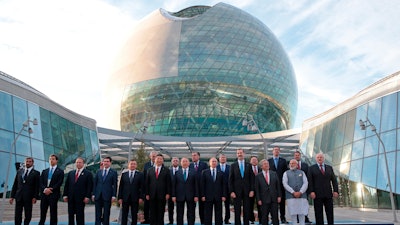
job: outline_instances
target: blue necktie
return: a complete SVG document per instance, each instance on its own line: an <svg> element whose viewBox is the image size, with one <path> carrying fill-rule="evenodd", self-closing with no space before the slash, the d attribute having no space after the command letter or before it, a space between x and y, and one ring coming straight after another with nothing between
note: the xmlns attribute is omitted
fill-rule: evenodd
<svg viewBox="0 0 400 225"><path fill-rule="evenodd" d="M185 168L184 170L184 179L186 182L187 178L187 173Z"/></svg>
<svg viewBox="0 0 400 225"><path fill-rule="evenodd" d="M212 169L212 173L213 181L215 181L216 180L215 171L216 170Z"/></svg>
<svg viewBox="0 0 400 225"><path fill-rule="evenodd" d="M243 162L240 162L240 172L243 179L244 176L244 167Z"/></svg>
<svg viewBox="0 0 400 225"><path fill-rule="evenodd" d="M278 158L274 158L274 160L275 168L278 169Z"/></svg>
<svg viewBox="0 0 400 225"><path fill-rule="evenodd" d="M51 180L53 173L53 168L52 166L48 174L48 179Z"/></svg>

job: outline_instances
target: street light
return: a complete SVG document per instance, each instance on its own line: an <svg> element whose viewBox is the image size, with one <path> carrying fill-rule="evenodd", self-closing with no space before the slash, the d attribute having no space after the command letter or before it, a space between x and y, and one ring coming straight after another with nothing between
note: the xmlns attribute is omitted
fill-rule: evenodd
<svg viewBox="0 0 400 225"><path fill-rule="evenodd" d="M33 129L28 125L31 123L34 125L38 125L38 121L36 118L32 120L31 120L28 118L22 125L21 129L20 130L14 140L11 146L10 152L9 153L9 157L6 175L4 186L2 201L2 203L0 211L0 223L4 222L3 221L4 209L6 202L6 196L8 188L8 183L10 170L12 158L12 153L14 149L16 142L23 131L27 131L30 135L31 134L33 133Z"/></svg>
<svg viewBox="0 0 400 225"><path fill-rule="evenodd" d="M250 131L257 131L261 137L261 138L263 142L263 146L265 154L265 158L268 159L268 151L266 142L259 128L252 115L247 114L243 119L242 124L243 127L247 126L247 130Z"/></svg>
<svg viewBox="0 0 400 225"><path fill-rule="evenodd" d="M134 140L135 142L137 135L140 133L138 132L142 132L142 136L141 139L146 132L148 128L148 127L156 125L154 119L149 119L151 120L145 119L142 123L138 130L135 134L131 140L129 144L128 155L128 164L132 157L132 144Z"/></svg>
<svg viewBox="0 0 400 225"><path fill-rule="evenodd" d="M371 127L371 131L375 133L375 134L379 140L383 148L385 163L386 168L386 172L388 179L388 183L389 187L391 204L394 220L394 222L398 222L397 219L395 206L393 193L392 190L391 181L389 172L387 156L385 146L379 134L376 130L376 129L375 125L372 124L368 118L364 121L360 119L359 122L359 123L361 130L365 130L367 127Z"/></svg>

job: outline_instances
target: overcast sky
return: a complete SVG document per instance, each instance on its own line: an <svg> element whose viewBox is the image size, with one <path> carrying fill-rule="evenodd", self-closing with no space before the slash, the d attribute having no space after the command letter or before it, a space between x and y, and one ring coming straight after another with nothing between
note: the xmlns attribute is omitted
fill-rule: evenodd
<svg viewBox="0 0 400 225"><path fill-rule="evenodd" d="M153 11L162 8L173 13L194 5L214 5L220 1L153 0L35 0L0 0L0 70L34 87L58 103L78 113L97 120L98 126L106 126L103 112L103 93L112 63L122 45L139 20ZM297 79L299 94L299 101L295 126L299 128L304 120L319 114L352 96L375 81L400 70L400 3L394 0L327 0L321 1L309 0L234 0L224 2L237 7L251 14L266 24L281 42L293 65Z"/></svg>

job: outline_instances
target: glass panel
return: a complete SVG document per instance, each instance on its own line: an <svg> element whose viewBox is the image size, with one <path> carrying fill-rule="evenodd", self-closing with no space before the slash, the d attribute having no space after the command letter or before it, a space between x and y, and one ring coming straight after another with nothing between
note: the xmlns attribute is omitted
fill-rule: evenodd
<svg viewBox="0 0 400 225"><path fill-rule="evenodd" d="M373 156L375 157L364 158L364 164L362 172L362 183L369 186L376 187L376 183L377 161L377 156Z"/></svg>
<svg viewBox="0 0 400 225"><path fill-rule="evenodd" d="M378 208L378 203L377 190L374 188L369 187L364 185L363 192L363 197L364 207L369 208Z"/></svg>
<svg viewBox="0 0 400 225"><path fill-rule="evenodd" d="M381 109L381 99L377 99L373 101L368 103L368 118L371 124L375 125L377 133L378 132L380 132L380 127ZM367 128L366 131L366 135L369 136L375 135L375 133L371 131L372 130Z"/></svg>
<svg viewBox="0 0 400 225"><path fill-rule="evenodd" d="M395 176L396 178L396 188L395 192L398 193L400 193L400 172L396 172ZM400 163L400 155L397 151L397 156L396 171L400 169L400 166L397 165ZM400 202L399 203L400 205Z"/></svg>
<svg viewBox="0 0 400 225"><path fill-rule="evenodd" d="M27 106L26 101L16 97L13 97L13 103L14 119L14 123L15 131L16 133L20 132L23 127L23 125L27 120L28 119ZM22 130L21 134L26 135L27 135L27 133L26 129L24 130Z"/></svg>
<svg viewBox="0 0 400 225"><path fill-rule="evenodd" d="M54 146L61 147L62 145L60 130L59 125L59 116L53 113L50 113L51 123L52 130L52 134L53 142Z"/></svg>
<svg viewBox="0 0 400 225"><path fill-rule="evenodd" d="M0 151L2 151L9 152L11 148L12 142L13 144L14 137L13 133L2 130L0 130Z"/></svg>
<svg viewBox="0 0 400 225"><path fill-rule="evenodd" d="M351 161L351 165L349 173L349 179L352 181L356 182L360 182L361 180L361 175L360 171L362 171L362 160Z"/></svg>
<svg viewBox="0 0 400 225"><path fill-rule="evenodd" d="M359 127L360 126L356 127L352 124L357 124L359 119L356 118L356 115L357 111L355 110L353 110L345 114L347 116L346 120L344 138L344 144L348 144L352 142L353 140L355 129L358 129L359 131Z"/></svg>
<svg viewBox="0 0 400 225"><path fill-rule="evenodd" d="M396 102L397 104L397 93L395 93L390 95L382 97L382 111L381 120L382 118L381 127L381 132L394 129L396 128L396 121L397 117L395 112L396 112L397 107Z"/></svg>
<svg viewBox="0 0 400 225"><path fill-rule="evenodd" d="M11 96L5 93L1 92L0 93L0 127L1 129L5 129L11 131L13 131L13 123L12 104L12 100Z"/></svg>
<svg viewBox="0 0 400 225"><path fill-rule="evenodd" d="M370 137L369 137L364 140L366 140L364 152L364 157L368 157L373 155L377 155L378 154L379 144L379 140L375 135Z"/></svg>
<svg viewBox="0 0 400 225"><path fill-rule="evenodd" d="M54 154L54 147L51 145L45 143L44 146L44 161L47 162L51 154Z"/></svg>
<svg viewBox="0 0 400 225"><path fill-rule="evenodd" d="M95 160L99 160L100 154L100 150L99 146L98 137L96 132L92 130L90 130L91 145L92 149L92 158ZM96 159L93 158L97 157L96 158Z"/></svg>
<svg viewBox="0 0 400 225"><path fill-rule="evenodd" d="M45 161L41 160L35 160L34 165L36 170L39 170L37 171L41 172L45 169L46 163L45 165Z"/></svg>
<svg viewBox="0 0 400 225"><path fill-rule="evenodd" d="M377 188L382 190L389 191L388 180L389 182L386 170L386 163L384 154L380 154L379 156L378 169ZM395 166L395 162L396 156L395 152L390 152L392 153L387 153L387 159L391 182L392 184L392 189L394 188L394 184L395 172L390 173L391 169L392 168L396 168Z"/></svg>
<svg viewBox="0 0 400 225"><path fill-rule="evenodd" d="M10 192L13 184L14 178L16 174L16 170L14 166L12 165L15 165L15 156L12 156L11 159L10 159L10 155L9 152L5 153L6 152L0 152L0 158L3 159L7 159L3 161L5 163L0 163L0 171L8 171L8 167L9 161L10 160L11 160L9 171L10 171L8 181L7 181L6 180L6 172L1 172L0 175L0 183L1 181L0 189L0 193L3 193L4 191L4 184L7 182L8 188L7 187L8 192Z"/></svg>
<svg viewBox="0 0 400 225"><path fill-rule="evenodd" d="M382 133L380 135L381 139L384 145L386 152L388 152L396 150L396 130L393 130L388 132ZM379 147L380 151L378 152L383 153L383 146L382 143Z"/></svg>
<svg viewBox="0 0 400 225"><path fill-rule="evenodd" d="M364 105L357 108L357 115L354 122L354 140L358 140L365 137L365 131L360 129L359 122L359 120L361 120L365 121L367 117L367 105Z"/></svg>
<svg viewBox="0 0 400 225"><path fill-rule="evenodd" d="M364 139L357 141L353 143L352 150L352 155L351 160L359 159L363 157L364 145Z"/></svg>
<svg viewBox="0 0 400 225"><path fill-rule="evenodd" d="M28 107L29 119L31 120L29 126L30 127L32 128L33 132L30 136L35 139L42 140L42 129L41 124L40 111L39 106L28 102ZM34 125L32 121L35 119L37 119L38 123L37 125Z"/></svg>
<svg viewBox="0 0 400 225"><path fill-rule="evenodd" d="M378 207L382 209L391 209L391 205L390 196L389 192L385 191L378 190L378 203L379 203Z"/></svg>
<svg viewBox="0 0 400 225"><path fill-rule="evenodd" d="M16 153L20 155L27 156L32 156L31 151L30 145L30 141L28 137L20 135L16 142Z"/></svg>
<svg viewBox="0 0 400 225"><path fill-rule="evenodd" d="M53 144L52 130L51 127L51 120L49 111L48 111L44 109L40 108L40 114L42 131L43 141L50 144Z"/></svg>
<svg viewBox="0 0 400 225"><path fill-rule="evenodd" d="M44 152L43 142L35 140L36 139L31 139L32 149L32 155L35 159L44 160L45 160L44 155L45 155Z"/></svg>
<svg viewBox="0 0 400 225"><path fill-rule="evenodd" d="M355 182L351 182L350 184L351 198L351 207L357 207L357 208L361 207L363 203L362 198L362 184L360 183Z"/></svg>

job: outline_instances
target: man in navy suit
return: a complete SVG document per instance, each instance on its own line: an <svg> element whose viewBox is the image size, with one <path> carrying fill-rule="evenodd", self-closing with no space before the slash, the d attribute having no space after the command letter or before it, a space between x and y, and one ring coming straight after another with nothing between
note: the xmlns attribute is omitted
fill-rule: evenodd
<svg viewBox="0 0 400 225"><path fill-rule="evenodd" d="M210 168L203 170L201 178L200 187L200 191L201 201L205 202L204 219L204 225L212 225L212 221L213 207L214 211L215 225L222 225L223 220L222 215L222 202L226 200L226 194L225 184L222 172L216 169L217 165L217 159L213 156L209 161Z"/></svg>
<svg viewBox="0 0 400 225"><path fill-rule="evenodd" d="M68 173L64 188L63 198L64 202L68 202L68 225L74 225L74 218L76 214L76 225L85 225L85 216L84 211L85 205L89 203L90 198L92 194L93 182L93 177L92 173L88 170L84 168L85 161L82 157L78 157L75 162L76 170L73 170Z"/></svg>
<svg viewBox="0 0 400 225"><path fill-rule="evenodd" d="M103 169L98 170L94 178L93 192L92 199L95 203L95 224L99 225L102 223L105 225L109 225L110 215L110 211L112 202L116 201L117 185L117 172L111 168L110 168L112 160L111 157L105 157L102 162L103 162Z"/></svg>
<svg viewBox="0 0 400 225"><path fill-rule="evenodd" d="M153 167L155 163L155 159L158 153L155 151L151 151L149 154L149 161L145 163L143 171L144 177L145 180L147 176L147 171L148 169ZM144 199L144 222L143 220L142 224L150 224L150 220L149 213L150 210L149 205L149 201L146 199Z"/></svg>
<svg viewBox="0 0 400 225"><path fill-rule="evenodd" d="M198 198L199 194L197 180L196 172L189 169L189 163L190 165L189 159L185 157L181 159L181 169L176 172L173 180L172 178L172 191L171 195L172 197L172 201L176 203L177 207L177 225L184 225L183 220L184 214L185 204L186 202L187 214L187 225L194 225L195 221L195 210L196 202L198 202Z"/></svg>
<svg viewBox="0 0 400 225"><path fill-rule="evenodd" d="M219 156L219 163L217 167L217 170L222 172L224 176L225 188L228 196L230 192L229 191L229 177L230 165L229 165L226 163L227 159L225 155L221 153ZM231 224L229 220L230 220L230 198L231 197L227 196L226 199L223 204L224 204L225 210L224 223L227 224Z"/></svg>
<svg viewBox="0 0 400 225"><path fill-rule="evenodd" d="M32 216L32 207L36 202L38 198L40 183L40 173L33 168L34 160L32 157L27 157L25 160L25 168L18 171L15 178L11 193L10 204L13 204L14 199L16 200L15 213L15 225L22 225L22 213L24 209L25 215L24 224L26 225L30 223Z"/></svg>
<svg viewBox="0 0 400 225"><path fill-rule="evenodd" d="M131 214L132 218L131 225L137 224L137 216L139 204L143 202L144 196L144 178L143 173L136 170L137 166L137 163L135 159L130 159L128 167L129 170L123 173L120 180L118 194L118 201L122 208L121 225L127 225L128 221L129 207L131 210Z"/></svg>
<svg viewBox="0 0 400 225"><path fill-rule="evenodd" d="M61 195L60 189L62 185L64 177L64 171L57 166L58 160L58 156L53 154L49 156L49 161L50 167L42 171L40 179L41 196L40 213L40 218L39 225L44 225L48 208L50 207L50 225L56 225L58 221L57 216L57 204L59 199Z"/></svg>
<svg viewBox="0 0 400 225"><path fill-rule="evenodd" d="M200 160L200 153L198 152L192 152L192 162L189 167L190 169L195 171L197 175L198 181L198 185L200 185L200 180L202 172L202 171L208 167L207 164L201 161ZM203 224L204 224L204 202L200 201L198 202L199 208L198 212L199 210L200 223ZM200 190L200 187L199 188Z"/></svg>
<svg viewBox="0 0 400 225"><path fill-rule="evenodd" d="M268 215L271 214L272 225L279 225L278 212L278 205L281 200L282 193L280 188L281 186L277 173L271 170L270 171L270 166L267 160L263 159L260 163L262 168L262 172L257 175L255 179L255 193L257 201L257 204L261 206L261 213L258 215L262 217L261 218L260 224L264 225L268 225Z"/></svg>
<svg viewBox="0 0 400 225"><path fill-rule="evenodd" d="M151 168L147 171L146 184L146 199L150 201L150 215L151 219L150 224L153 225L164 225L164 217L166 201L170 198L171 188L171 177L169 169L164 167L164 158L162 154L157 154L155 162L155 166Z"/></svg>
<svg viewBox="0 0 400 225"><path fill-rule="evenodd" d="M274 146L273 149L273 157L269 159L268 160L270 166L270 170L274 171L277 173L281 186L281 193L285 193L285 190L282 184L282 180L284 172L288 171L288 165L287 161L279 156L280 154L280 149L278 146ZM286 213L285 206L286 208L285 201L285 195L283 195L281 200L279 204L279 208L280 214L281 223L287 223L287 221L285 217L285 211Z"/></svg>
<svg viewBox="0 0 400 225"><path fill-rule="evenodd" d="M262 171L260 167L258 165L258 160L257 156L251 156L250 159L250 163L252 167L252 171L253 171L255 177L256 175ZM250 219L251 224L254 224L256 217L254 211L255 196L254 196L250 198ZM259 216L261 216L261 207L257 204L256 203L257 207L257 212ZM260 217L259 218L260 221Z"/></svg>
<svg viewBox="0 0 400 225"><path fill-rule="evenodd" d="M170 169L171 177L171 181L174 181L173 180L175 175L178 170L180 170L179 164L179 160L177 157L173 157L171 160L171 167L168 169ZM171 197L168 201L168 212L169 224L174 224L174 210L175 204L172 200L172 198ZM172 187L171 185L171 189L172 191ZM171 183L172 186L172 182Z"/></svg>
<svg viewBox="0 0 400 225"><path fill-rule="evenodd" d="M316 223L318 225L324 225L323 212L324 206L327 219L328 225L334 225L333 197L338 197L338 183L332 167L324 163L324 157L323 153L318 153L315 158L317 163L309 167L308 174L307 173L308 179L310 196L314 201L314 207Z"/></svg>
<svg viewBox="0 0 400 225"><path fill-rule="evenodd" d="M297 152L296 150L294 154L294 158L298 163L298 168L296 168L301 170L306 174L308 173L308 169L309 167L307 163L301 160L301 153L298 149ZM311 223L310 219L309 221L308 215L305 215L305 223ZM309 191L307 191L307 194L309 194Z"/></svg>
<svg viewBox="0 0 400 225"><path fill-rule="evenodd" d="M230 195L234 202L235 220L235 224L241 224L241 217L242 205L243 207L243 221L244 225L249 225L250 203L250 198L254 196L254 174L252 168L250 164L244 160L245 153L240 147L236 152L237 157L237 161L231 164L230 170L229 183L229 187Z"/></svg>

